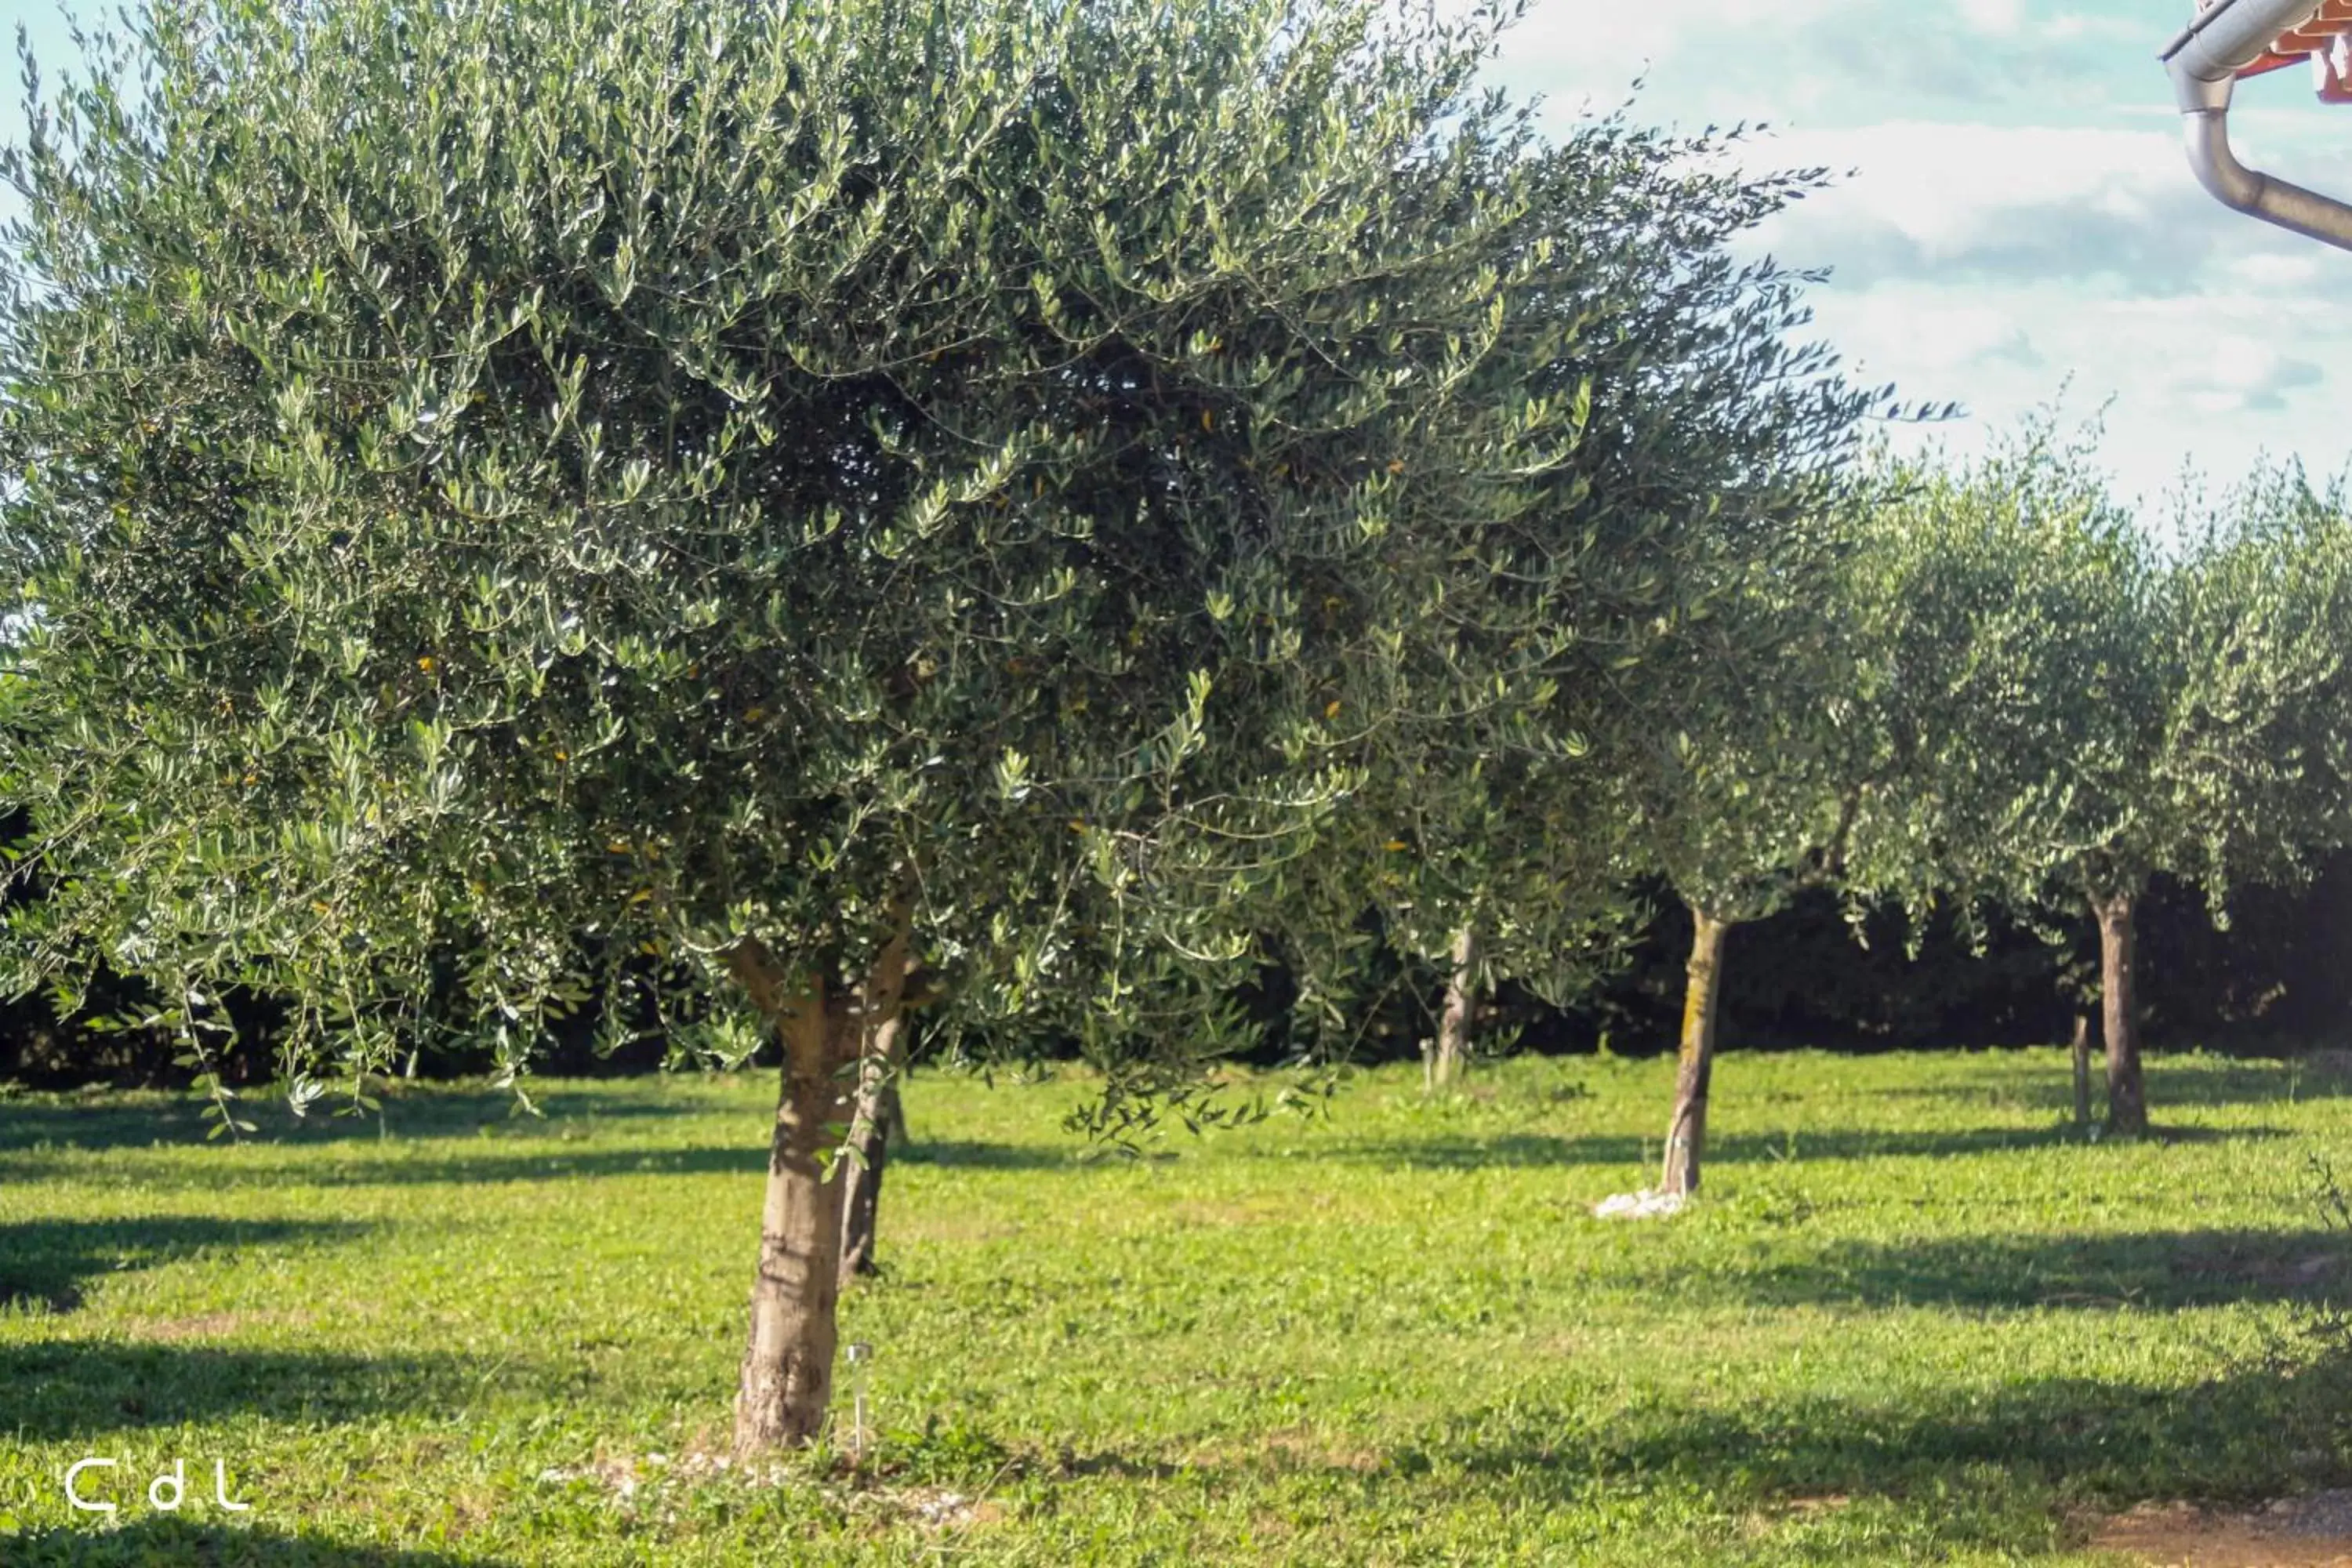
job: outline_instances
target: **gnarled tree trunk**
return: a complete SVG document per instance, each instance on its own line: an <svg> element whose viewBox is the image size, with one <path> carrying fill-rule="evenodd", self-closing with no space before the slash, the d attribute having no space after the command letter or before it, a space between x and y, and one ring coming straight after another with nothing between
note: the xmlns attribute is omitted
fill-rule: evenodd
<svg viewBox="0 0 2352 1568"><path fill-rule="evenodd" d="M785 1050L763 1205L759 1263L751 1294L749 1339L740 1371L733 1447L743 1458L816 1437L829 1405L835 1356L845 1160L834 1159L855 1095L849 1070L880 1020L895 1017L906 963L907 943L902 927L879 955L866 984L848 995L830 994L822 977L803 979L783 973L762 945L748 940L734 953L733 969L764 1015L774 1020Z"/></svg>
<svg viewBox="0 0 2352 1568"><path fill-rule="evenodd" d="M1466 1073L1475 1003L1475 947L1474 931L1466 926L1456 934L1452 952L1452 963L1446 997L1437 1036L1433 1081L1441 1088L1456 1082Z"/></svg>
<svg viewBox="0 0 2352 1568"><path fill-rule="evenodd" d="M2102 1006L2107 1095L2107 1130L2110 1134L2136 1136L2147 1131L2147 1122L2137 1020L2135 894L2126 892L2092 900L2099 928L2102 963Z"/></svg>
<svg viewBox="0 0 2352 1568"><path fill-rule="evenodd" d="M899 1014L880 1024L860 1058L856 1095L847 1147L839 1277L844 1288L856 1275L873 1273L879 1199L889 1147L893 1142L903 1142L905 1134L898 1083L904 1068L907 1019Z"/></svg>
<svg viewBox="0 0 2352 1568"><path fill-rule="evenodd" d="M1680 1043L1675 1103L1667 1138L1662 1181L1662 1191L1685 1196L1696 1192L1700 1183L1709 1086L1717 1036L1722 959L1730 923L1694 907L1694 936L1686 973L1685 1005Z"/></svg>

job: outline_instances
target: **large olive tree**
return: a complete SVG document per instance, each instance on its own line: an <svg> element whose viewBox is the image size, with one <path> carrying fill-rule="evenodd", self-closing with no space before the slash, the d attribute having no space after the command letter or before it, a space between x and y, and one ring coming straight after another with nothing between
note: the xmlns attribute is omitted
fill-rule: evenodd
<svg viewBox="0 0 2352 1568"><path fill-rule="evenodd" d="M1197 1012L1162 1001L1232 977L1310 848L1321 877L1361 843L1334 812L1436 714L1539 707L1555 692L1561 608L1624 542L1597 527L1530 534L1586 421L1575 311L1535 309L1551 259L1525 115L1468 90L1494 30L1345 3L1173 8L1136 1L732 7L687 0L329 0L292 10L234 0L152 0L129 46L148 67L136 98L114 61L37 108L31 147L5 165L28 213L13 233L0 385L13 475L4 527L27 578L6 792L32 815L18 866L47 889L8 927L14 982L72 985L101 963L148 981L200 1066L226 1024L224 991L260 984L299 998L280 1041L298 1107L338 1068L354 1086L427 1024L479 1028L520 1072L546 1016L592 988L583 960L650 965L750 1008L784 1049L735 1438L747 1452L815 1432L831 1386L844 1123L919 971L942 1016L992 1031L1048 1022L1118 1068L1110 1093L1183 1085L1201 1051ZM1426 766L1382 783L1392 802L1452 786ZM1459 612L1479 606L1492 635L1454 641Z"/></svg>
<svg viewBox="0 0 2352 1568"><path fill-rule="evenodd" d="M1631 933L1614 784L1657 716L1687 700L1673 648L1724 606L1738 564L1783 557L1838 483L1861 417L1884 395L1849 384L1827 350L1801 343L1806 276L1737 254L1743 235L1824 181L1819 169L1748 176L1724 158L1737 133L1677 136L1612 116L1580 119L1541 148L1497 142L1478 179L1522 208L1503 261L1498 346L1458 382L1455 395L1484 403L1532 395L1569 408L1578 439L1517 486L1516 515L1462 541L1471 552L1429 567L1426 636L1395 649L1394 679L1414 700L1364 712L1327 705L1332 752L1353 769L1347 811L1318 829L1318 852L1277 870L1268 890L1300 906L1265 912L1297 1001L1290 1037L1329 1061L1343 1058L1367 1011L1361 962L1381 949L1442 964L1449 984L1433 1032L1433 1077L1448 1082L1465 1068L1482 974L1503 974L1559 1000L1589 985ZM892 1103L887 1062L870 1061L863 1081L845 1231L844 1269L868 1264ZM1742 668L1769 651L1750 630L1713 651ZM1477 184L1446 181L1407 194L1457 204Z"/></svg>

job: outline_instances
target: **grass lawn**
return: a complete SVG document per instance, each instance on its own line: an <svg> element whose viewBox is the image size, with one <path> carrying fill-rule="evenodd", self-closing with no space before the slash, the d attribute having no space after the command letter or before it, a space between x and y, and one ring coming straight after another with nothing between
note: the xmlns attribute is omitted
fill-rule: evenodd
<svg viewBox="0 0 2352 1568"><path fill-rule="evenodd" d="M891 1169L881 1235L887 1276L845 1300L845 1337L872 1342L869 1445L747 1481L698 1458L724 1441L751 1269L772 1085L765 1077L541 1085L545 1120L517 1120L482 1089L417 1089L388 1100L389 1135L349 1123L207 1146L192 1102L156 1095L0 1100L0 1563L316 1563L320 1568L824 1563L2080 1563L2095 1516L2147 1500L2248 1501L2344 1480L2352 1454L2352 1381L2297 1328L2318 1297L2352 1293L2347 1243L2315 1200L2311 1157L2335 1155L2352 1182L2352 1087L2288 1065L2173 1055L2151 1064L2158 1142L2087 1145L2060 1129L2070 1081L2063 1052L1731 1057L1720 1063L1705 1199L1671 1222L1599 1222L1589 1205L1648 1180L1670 1089L1669 1061L1519 1060L1481 1069L1466 1097L1425 1100L1416 1068L1360 1075L1322 1119L1168 1139L1151 1158L1092 1158L1057 1124L1081 1083L996 1088L927 1073L908 1095L916 1147ZM123 1504L113 1517L69 1513L58 1478L86 1454L121 1460L84 1485ZM141 1500L175 1458L187 1468L187 1506L164 1515ZM215 1460L252 1512L226 1515L213 1502Z"/></svg>

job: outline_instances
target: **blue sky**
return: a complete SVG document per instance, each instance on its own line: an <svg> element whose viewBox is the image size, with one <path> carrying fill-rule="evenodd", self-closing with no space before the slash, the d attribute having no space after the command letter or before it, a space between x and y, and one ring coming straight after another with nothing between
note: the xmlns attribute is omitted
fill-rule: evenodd
<svg viewBox="0 0 2352 1568"><path fill-rule="evenodd" d="M1496 72L1508 86L1545 95L1555 114L1632 100L1636 116L1685 126L1763 121L1774 129L1749 154L1756 163L1853 170L1838 187L1782 217L1757 241L1788 262L1834 269L1815 297L1816 330L1861 374L1913 399L1964 403L1970 417L1935 437L1966 449L2068 384L2066 410L2086 416L2109 400L2105 452L2124 489L2155 498L2189 462L2224 482L2266 449L2333 473L2352 453L2352 258L2225 211L2197 188L2179 151L2177 118L2157 52L2188 16L2189 0L1533 0ZM2320 108L2298 68L2243 85L2232 120L2241 153L2258 166L2352 197L2352 107ZM55 0L0 0L0 22L28 25L37 54L54 68L71 61ZM22 127L13 69L0 91L0 138L14 140Z"/></svg>
<svg viewBox="0 0 2352 1568"><path fill-rule="evenodd" d="M1500 79L1545 95L1556 113L1625 101L1636 76L1647 81L1632 100L1638 118L1685 126L1764 121L1775 128L1749 161L1853 172L1775 224L1759 242L1786 262L1834 268L1814 298L1817 332L1872 381L1893 381L1905 397L1963 402L1971 416L1937 437L1965 450L2067 387L2064 410L2087 416L2109 400L2104 452L2124 491L2157 499L2189 463L2224 483L2261 454L2298 455L2318 475L2344 468L2352 445L2352 258L2222 209L2197 186L2183 159L2168 81L2156 56L2190 14L2189 0L1535 0L1507 47ZM2320 107L2299 67L2240 85L2231 120L2239 153L2255 166L2352 200L2352 107Z"/></svg>

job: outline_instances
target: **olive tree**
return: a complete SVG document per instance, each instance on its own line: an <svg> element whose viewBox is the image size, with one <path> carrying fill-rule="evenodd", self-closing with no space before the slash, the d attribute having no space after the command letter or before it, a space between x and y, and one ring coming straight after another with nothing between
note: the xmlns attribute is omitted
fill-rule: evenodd
<svg viewBox="0 0 2352 1568"><path fill-rule="evenodd" d="M1675 1085L1659 1190L1686 1197L1700 1185L1727 936L1736 926L1772 915L1801 889L1841 875L1856 823L1871 790L1885 783L1883 754L1861 695L1850 608L1839 575L1852 498L1833 495L1763 550L1725 562L1728 591L1714 614L1684 628L1675 651L1678 673L1622 776L1622 795L1632 826L1625 870L1658 876L1683 903L1693 923Z"/></svg>
<svg viewBox="0 0 2352 1568"><path fill-rule="evenodd" d="M2150 875L2161 870L2202 886L2216 917L2226 920L2230 889L2245 882L2300 879L2316 855L2352 839L2346 805L2352 780L2352 680L2344 636L2352 624L2352 528L2340 503L2323 502L2293 473L2258 474L2190 529L2184 553L2165 571L2157 625L2163 652L2157 659L2158 720L2137 730L2138 773L2092 775L2114 794L2110 829L2074 862L2099 925L2109 1128L2127 1134L2145 1131L2147 1119L2138 1043L2135 918Z"/></svg>
<svg viewBox="0 0 2352 1568"><path fill-rule="evenodd" d="M2016 803L1984 788L2060 735L2037 708L2052 663L2042 644L2013 648L2015 664L1988 658L1979 642L1990 615L2025 638L2062 639L2081 630L2032 595L2037 578L1948 505L1949 478L1878 452L1801 528L1783 531L1777 549L1737 563L1738 591L1719 616L1687 638L1681 714L1662 714L1647 765L1626 774L1639 831L1637 862L1675 889L1693 923L1675 1088L1661 1189L1685 1196L1699 1185L1727 949L1733 929L1779 911L1801 889L1828 886L1843 895L1856 928L1870 904L1895 896L1922 914L1938 900L1983 888L1987 867L2013 853ZM1734 658L1741 641L1761 641L1768 658Z"/></svg>
<svg viewBox="0 0 2352 1568"><path fill-rule="evenodd" d="M1379 946L1444 963L1448 981L1430 1068L1445 1083L1465 1068L1481 975L1507 975L1559 1002L1587 987L1632 933L1611 784L1625 748L1680 689L1681 672L1655 658L1716 608L1727 574L1711 563L1779 550L1833 485L1861 415L1881 395L1848 385L1825 351L1792 341L1806 321L1801 275L1735 256L1742 234L1822 182L1820 170L1751 177L1727 170L1727 134L1678 137L1610 116L1579 120L1553 144L1491 158L1484 176L1524 204L1507 265L1506 347L1466 374L1457 396L1553 398L1572 409L1579 437L1546 471L1526 477L1516 517L1477 536L1475 559L1428 580L1433 635L1399 650L1399 677L1418 697L1370 717L1327 705L1335 750L1354 770L1346 812L1318 828L1318 852L1276 871L1270 891L1305 906L1259 916L1283 934L1276 957L1297 985L1293 1042L1335 1061L1365 1015L1361 963ZM895 1023L863 1068L845 1215L844 1275L873 1259L877 1197L895 1113L889 1053L904 1047Z"/></svg>
<svg viewBox="0 0 2352 1568"><path fill-rule="evenodd" d="M1786 657L1788 628L1753 611L1754 590L1820 558L1818 515L1841 494L1862 417L1888 395L1850 384L1824 347L1803 343L1805 276L1737 255L1742 235L1824 182L1820 169L1755 177L1730 172L1725 156L1738 132L1677 138L1610 121L1587 123L1543 165L1529 197L1549 214L1550 263L1533 274L1526 314L1581 324L1538 389L1579 400L1582 438L1530 505L1507 580L1529 585L1515 596L1488 592L1456 610L1443 652L1455 668L1492 663L1503 650L1543 647L1545 686L1534 703L1470 702L1397 738L1409 754L1369 770L1376 780L1435 770L1456 788L1415 787L1389 809L1367 800L1353 821L1370 840L1354 860L1377 864L1385 935L1447 976L1430 1054L1433 1081L1449 1083L1465 1068L1479 994L1492 977L1507 976L1559 1003L1591 984L1639 913L1625 887L1628 829L1620 786L1647 765L1652 738L1690 723L1705 681L1745 683ZM1566 549L1581 556L1569 590L1546 568ZM1523 614L1497 616L1498 597Z"/></svg>
<svg viewBox="0 0 2352 1568"><path fill-rule="evenodd" d="M1360 784L1360 736L1458 702L1463 681L1513 707L1546 680L1543 647L1454 668L1436 652L1450 611L1538 561L1537 595L1570 592L1600 544L1579 534L1503 551L1588 412L1532 384L1572 359L1573 317L1517 312L1547 250L1528 230L1526 114L1471 91L1495 19L1405 20L1349 0L1173 9L1139 0L741 7L684 0L335 0L289 9L227 0L152 0L128 41L35 110L30 146L5 165L27 210L12 233L0 384L14 480L0 514L26 574L22 692L5 789L31 813L17 867L49 889L8 927L13 982L72 987L101 963L147 980L200 1068L226 1027L223 992L262 984L299 999L279 1042L298 1108L339 1070L357 1095L403 1037L433 1022L478 1029L520 1073L545 1019L593 988L580 955L661 965L753 1014L783 1047L735 1438L746 1452L814 1434L831 1387L847 1101L903 1009L910 970L965 1024L1046 1019L1130 1071L1110 1091L1192 1082L1196 1018L1152 1000L1163 977L1208 985L1247 961L1264 901Z"/></svg>
<svg viewBox="0 0 2352 1568"><path fill-rule="evenodd" d="M1934 865L1962 904L1990 899L2013 909L2087 910L2097 929L2110 1131L2135 1135L2147 1126L2137 1028L2136 913L2151 877L2162 871L2203 886L2220 914L2233 881L2294 877L2314 852L2344 841L2349 706L2341 628L2352 623L2352 529L2292 474L2261 475L2205 517L2184 514L2179 550L2168 554L2109 493L2088 438L2062 441L2044 420L1973 465L1934 471L1886 520L1890 597L1909 596L1916 630L1897 664L1897 713L1928 787L1884 821L1875 882L1921 910L1936 898L1916 869Z"/></svg>

